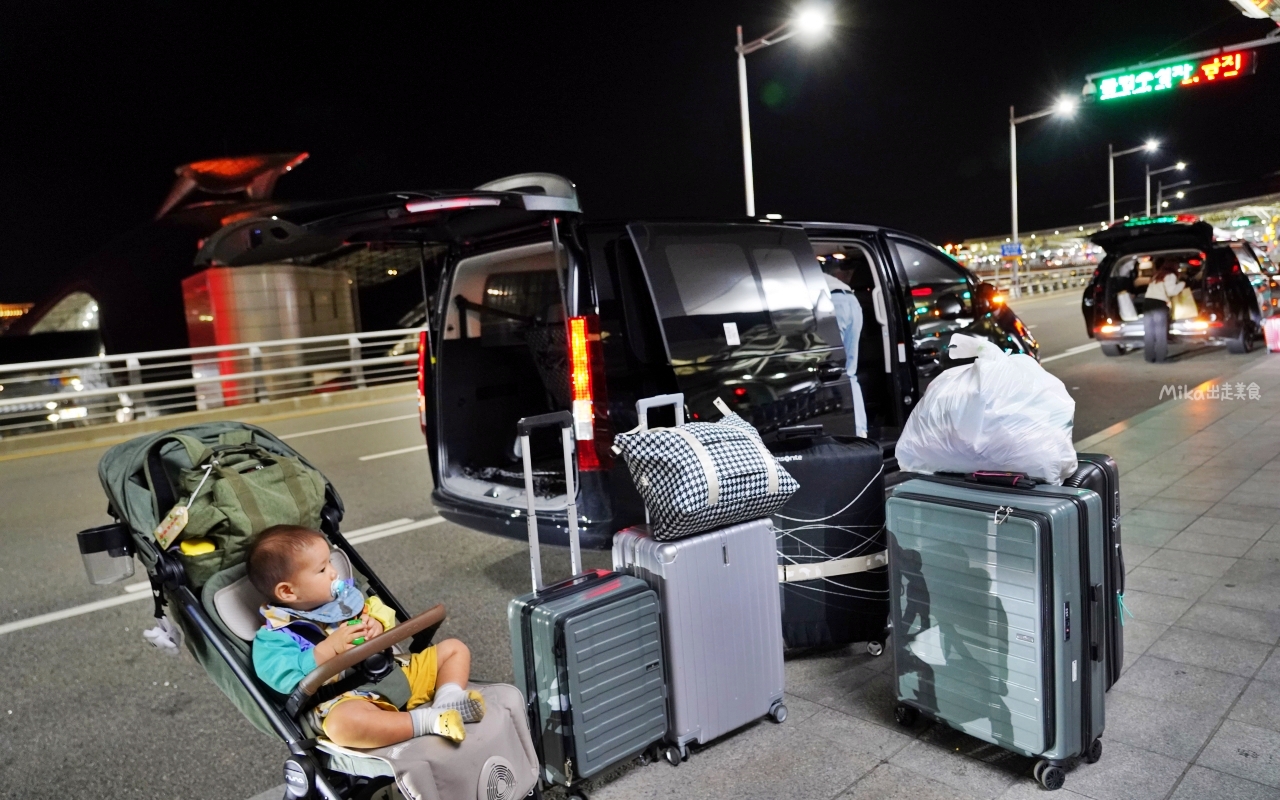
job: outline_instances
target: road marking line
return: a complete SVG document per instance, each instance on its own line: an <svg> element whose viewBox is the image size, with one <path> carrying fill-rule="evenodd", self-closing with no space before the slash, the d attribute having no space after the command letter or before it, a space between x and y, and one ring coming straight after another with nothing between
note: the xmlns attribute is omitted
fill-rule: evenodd
<svg viewBox="0 0 1280 800"><path fill-rule="evenodd" d="M1090 350L1097 349L1100 345L1096 342L1091 342L1086 344L1070 348L1061 353L1046 357L1040 360L1041 364L1079 354Z"/></svg>
<svg viewBox="0 0 1280 800"><path fill-rule="evenodd" d="M395 520L349 531L343 532L344 537L350 541L353 537L357 538L364 534L375 532L409 523L413 521L411 518L400 518Z"/></svg>
<svg viewBox="0 0 1280 800"><path fill-rule="evenodd" d="M445 522L442 517L438 516L418 521L399 527L367 533L353 538L348 536L348 540L352 545L366 543L371 541L420 529Z"/></svg>
<svg viewBox="0 0 1280 800"><path fill-rule="evenodd" d="M114 597L32 617L0 625L0 635L6 634L28 628L42 625L128 603L153 599L150 593L135 592L124 594Z"/></svg>
<svg viewBox="0 0 1280 800"><path fill-rule="evenodd" d="M364 462L409 453L426 450L427 448L426 444L423 444L414 446L380 453L360 456L358 460Z"/></svg>
<svg viewBox="0 0 1280 800"><path fill-rule="evenodd" d="M129 584L123 587L124 594L7 623L0 624L0 636L28 628L39 626L133 602L152 599L148 581ZM437 516L415 521L407 517L354 530L344 535L348 542L353 545L416 530L445 522L442 517Z"/></svg>
<svg viewBox="0 0 1280 800"><path fill-rule="evenodd" d="M325 428L289 434L279 435L283 439L291 439L358 428L383 423L413 419L418 418L418 413L404 415Z"/></svg>

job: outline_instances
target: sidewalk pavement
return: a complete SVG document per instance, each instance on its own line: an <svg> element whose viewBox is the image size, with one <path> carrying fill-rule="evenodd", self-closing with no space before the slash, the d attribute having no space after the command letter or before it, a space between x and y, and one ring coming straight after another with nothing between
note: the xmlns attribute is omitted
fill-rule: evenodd
<svg viewBox="0 0 1280 800"><path fill-rule="evenodd" d="M860 647L789 658L787 663L788 719L781 726L765 721L697 750L676 769L664 763L626 767L590 789L591 800L639 800L643 798L809 798L941 800L945 798L1014 800L1039 796L1104 800L1280 799L1280 523L1280 357L1266 358L1231 378L1231 399L1173 400L1077 443L1078 450L1112 454L1121 468L1122 538L1128 576L1124 601L1135 616L1126 623L1124 675L1107 696L1103 759L1069 769L1064 789L1047 796L1032 777L1033 759L1017 756L946 727L922 722L909 730L895 724L890 655L872 658ZM1259 399L1249 400L1249 384L1255 384Z"/></svg>

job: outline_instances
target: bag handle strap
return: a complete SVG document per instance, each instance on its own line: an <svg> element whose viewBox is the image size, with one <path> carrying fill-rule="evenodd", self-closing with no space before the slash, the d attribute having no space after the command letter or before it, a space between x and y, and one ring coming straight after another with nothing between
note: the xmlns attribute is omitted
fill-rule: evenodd
<svg viewBox="0 0 1280 800"><path fill-rule="evenodd" d="M719 501L720 487L715 465L709 454L700 441L692 434L681 426L664 429L681 437L690 447L700 464L708 483L708 507L714 507ZM771 484L775 487L772 493L776 493L776 471L771 476Z"/></svg>
<svg viewBox="0 0 1280 800"><path fill-rule="evenodd" d="M197 438L179 433L170 433L159 436L148 449L144 463L144 472L152 495L156 520L160 520L177 503L177 494L169 479L164 467L161 452L164 446L171 442L178 442L184 447L193 467L199 466L210 454L209 448Z"/></svg>
<svg viewBox="0 0 1280 800"><path fill-rule="evenodd" d="M219 465L214 468L214 472L231 487L249 521L252 531L256 534L265 529L266 525L265 519L253 495L249 490L241 474L233 469Z"/></svg>

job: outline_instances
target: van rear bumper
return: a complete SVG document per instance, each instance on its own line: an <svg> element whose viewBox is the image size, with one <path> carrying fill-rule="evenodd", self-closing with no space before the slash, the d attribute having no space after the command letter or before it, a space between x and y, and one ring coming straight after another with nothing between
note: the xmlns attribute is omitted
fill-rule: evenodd
<svg viewBox="0 0 1280 800"><path fill-rule="evenodd" d="M451 522L479 531L522 541L527 541L527 512L523 510L501 508L460 498L436 488L432 493L432 500L441 516ZM611 549L614 530L612 519L590 520L583 517L580 511L579 526L580 545L585 549L606 550ZM539 513L538 522L540 543L568 547L569 541L566 511Z"/></svg>

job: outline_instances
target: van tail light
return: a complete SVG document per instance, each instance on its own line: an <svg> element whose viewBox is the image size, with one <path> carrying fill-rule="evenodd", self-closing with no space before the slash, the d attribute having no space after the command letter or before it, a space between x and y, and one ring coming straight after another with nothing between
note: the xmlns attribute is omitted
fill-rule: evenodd
<svg viewBox="0 0 1280 800"><path fill-rule="evenodd" d="M426 406L426 383L428 363L428 355L430 347L429 334L428 330L424 329L418 333L417 362L417 394L418 412L421 430L425 437L427 427Z"/></svg>
<svg viewBox="0 0 1280 800"><path fill-rule="evenodd" d="M592 315L568 318L571 401L579 469L585 471L601 471L611 468L608 435L607 404L598 317Z"/></svg>

